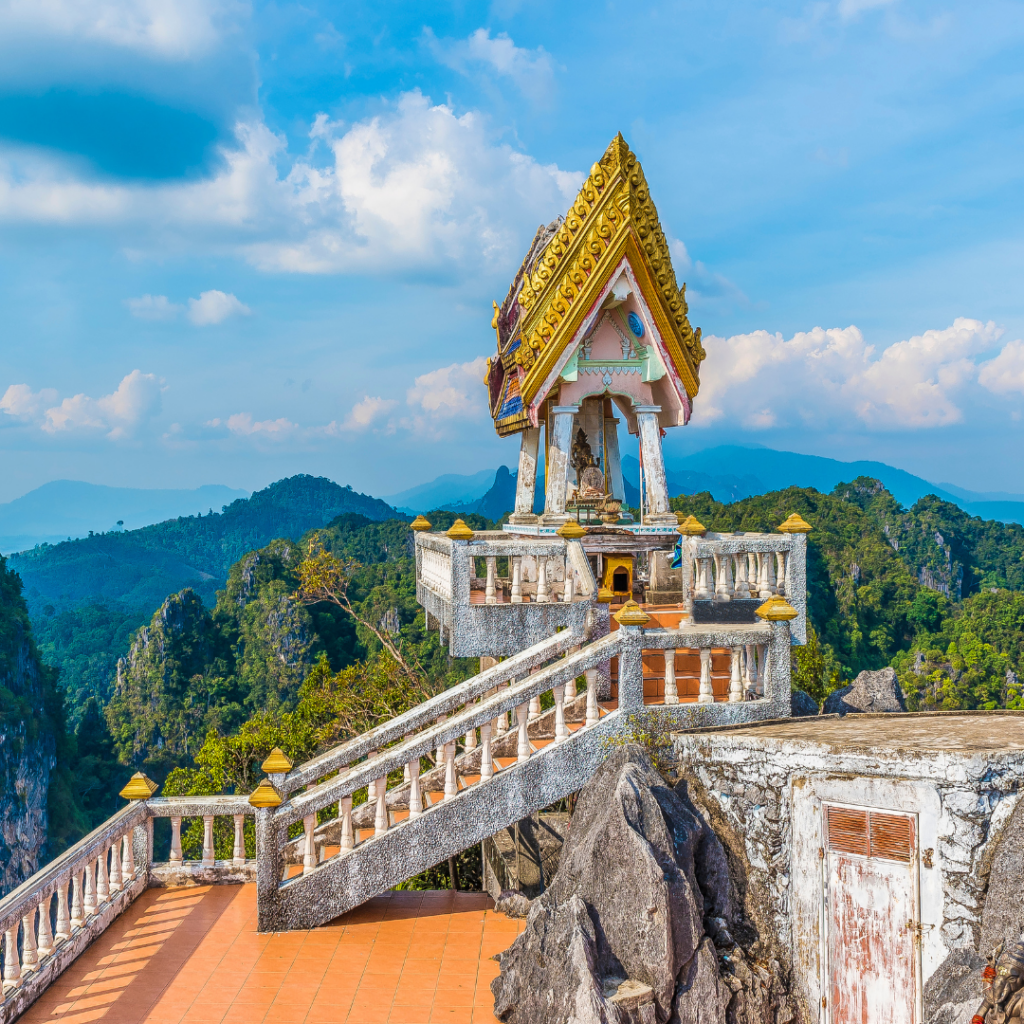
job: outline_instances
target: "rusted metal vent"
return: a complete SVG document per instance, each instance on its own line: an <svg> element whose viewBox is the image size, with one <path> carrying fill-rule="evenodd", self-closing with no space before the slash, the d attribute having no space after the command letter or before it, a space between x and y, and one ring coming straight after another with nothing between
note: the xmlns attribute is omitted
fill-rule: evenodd
<svg viewBox="0 0 1024 1024"><path fill-rule="evenodd" d="M827 810L827 842L830 850L905 862L910 862L914 839L913 820L910 816L889 814L829 806Z"/></svg>

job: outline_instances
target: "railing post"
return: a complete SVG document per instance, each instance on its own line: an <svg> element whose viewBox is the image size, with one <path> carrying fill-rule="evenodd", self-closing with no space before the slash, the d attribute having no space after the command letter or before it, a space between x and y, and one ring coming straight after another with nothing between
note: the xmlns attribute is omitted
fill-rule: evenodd
<svg viewBox="0 0 1024 1024"><path fill-rule="evenodd" d="M374 823L375 835L382 835L389 829L389 819L386 801L387 781L386 776L375 781L375 818Z"/></svg>
<svg viewBox="0 0 1024 1024"><path fill-rule="evenodd" d="M734 561L735 573L734 592L737 599L749 599L751 591L747 575L747 554L744 552L737 555L733 556Z"/></svg>
<svg viewBox="0 0 1024 1024"><path fill-rule="evenodd" d="M676 655L676 649L665 649L664 654L665 665L664 670L664 705L674 705L679 703L675 661Z"/></svg>
<svg viewBox="0 0 1024 1024"><path fill-rule="evenodd" d="M418 757L408 763L410 788L409 795L409 818L419 817L422 813L422 795L420 781L420 761Z"/></svg>
<svg viewBox="0 0 1024 1024"><path fill-rule="evenodd" d="M559 743L567 739L570 734L566 724L564 710L564 686L557 685L552 688L552 693L554 701L555 719L554 742Z"/></svg>
<svg viewBox="0 0 1024 1024"><path fill-rule="evenodd" d="M86 919L93 915L96 911L95 862L90 860L85 866L84 875L84 910Z"/></svg>
<svg viewBox="0 0 1024 1024"><path fill-rule="evenodd" d="M97 860L96 893L96 900L97 906L107 901L110 894L110 889L108 871L108 866L109 848L103 847Z"/></svg>
<svg viewBox="0 0 1024 1024"><path fill-rule="evenodd" d="M204 835L202 855L202 866L207 867L211 867L215 866L215 853L213 831L214 819L214 815L203 815L204 827Z"/></svg>
<svg viewBox="0 0 1024 1024"><path fill-rule="evenodd" d="M57 889L56 939L62 942L71 937L71 924L68 905L68 889L71 882L70 878L65 882L61 883Z"/></svg>
<svg viewBox="0 0 1024 1024"><path fill-rule="evenodd" d="M84 871L79 871L74 875L73 884L71 915L70 921L72 928L80 928L84 925L85 917L84 894Z"/></svg>
<svg viewBox="0 0 1024 1024"><path fill-rule="evenodd" d="M352 818L352 795L341 797L339 807L342 823L340 841L340 850L350 850L354 848L354 836ZM418 790L418 776L417 778L417 792Z"/></svg>
<svg viewBox="0 0 1024 1024"><path fill-rule="evenodd" d="M528 732L528 704L522 704L516 707L516 713L518 724L518 736L517 757L519 763L527 761L531 754L531 750Z"/></svg>
<svg viewBox="0 0 1024 1024"><path fill-rule="evenodd" d="M496 579L496 556L486 556L486 572L485 603L491 605L497 603L495 583Z"/></svg>
<svg viewBox="0 0 1024 1024"><path fill-rule="evenodd" d="M36 916L36 910L34 909L22 916L22 972L37 970L39 963L38 947L35 930Z"/></svg>
<svg viewBox="0 0 1024 1024"><path fill-rule="evenodd" d="M120 838L116 838L108 851L108 855L110 859L109 880L109 884L111 893L119 891L122 887L122 876L120 858Z"/></svg>
<svg viewBox="0 0 1024 1024"><path fill-rule="evenodd" d="M445 744L444 749L445 772L444 799L447 800L452 798L458 794L458 788L455 767L456 744L454 740Z"/></svg>
<svg viewBox="0 0 1024 1024"><path fill-rule="evenodd" d="M547 580L547 558L542 555L538 555L536 559L537 567L537 586L536 599L537 603L547 603L549 600L549 592Z"/></svg>
<svg viewBox="0 0 1024 1024"><path fill-rule="evenodd" d="M257 927L260 932L280 930L282 923L279 919L279 886L283 869L280 845L280 828L274 817L276 807L258 805L255 809L257 909Z"/></svg>
<svg viewBox="0 0 1024 1024"><path fill-rule="evenodd" d="M314 833L316 825L316 813L303 817L304 835L303 864L303 874L308 874L316 868L316 861Z"/></svg>
<svg viewBox="0 0 1024 1024"><path fill-rule="evenodd" d="M570 557L567 554L564 565L564 571L565 575L564 580L563 603L572 603L575 596L575 584L574 573Z"/></svg>
<svg viewBox="0 0 1024 1024"><path fill-rule="evenodd" d="M491 722L485 722L480 726L481 746L481 760L480 773L481 781L485 781L493 776L493 763L491 747Z"/></svg>
<svg viewBox="0 0 1024 1024"><path fill-rule="evenodd" d="M6 930L4 934L4 954L3 987L4 991L16 987L20 983L21 973L18 949L18 926L16 922L13 927Z"/></svg>
<svg viewBox="0 0 1024 1024"><path fill-rule="evenodd" d="M643 684L643 627L651 618L633 600L627 602L615 616L620 628L621 645L618 657L619 668L618 701L620 710L627 714L642 711L644 705Z"/></svg>
<svg viewBox="0 0 1024 1024"><path fill-rule="evenodd" d="M714 703L714 697L711 673L711 650L708 648L701 648L699 652L700 654L700 683L699 694L697 699L698 703Z"/></svg>
<svg viewBox="0 0 1024 1024"><path fill-rule="evenodd" d="M786 563L787 561L786 552L780 550L775 553L777 565L776 582L776 592L781 596L787 596L786 581Z"/></svg>
<svg viewBox="0 0 1024 1024"><path fill-rule="evenodd" d="M171 839L169 857L169 862L173 863L182 861L181 837L181 824L182 818L179 816L171 816Z"/></svg>
<svg viewBox="0 0 1024 1024"><path fill-rule="evenodd" d="M244 866L246 858L245 842L244 835L244 826L245 814L237 814L233 816L234 826L234 831L233 854L232 858L234 866Z"/></svg>
<svg viewBox="0 0 1024 1024"><path fill-rule="evenodd" d="M52 900L52 894L42 900L38 907L39 924L37 945L39 958L42 959L52 954L55 945L50 916L50 911Z"/></svg>
<svg viewBox="0 0 1024 1024"><path fill-rule="evenodd" d="M742 702L744 698L741 664L743 648L740 646L735 646L731 648L731 664L730 683L729 702Z"/></svg>
<svg viewBox="0 0 1024 1024"><path fill-rule="evenodd" d="M598 698L598 684L599 674L597 668L586 669L587 693L585 727L593 726L599 721L600 713Z"/></svg>
<svg viewBox="0 0 1024 1024"><path fill-rule="evenodd" d="M512 565L510 593L510 603L522 603L522 556L516 555L511 556Z"/></svg>

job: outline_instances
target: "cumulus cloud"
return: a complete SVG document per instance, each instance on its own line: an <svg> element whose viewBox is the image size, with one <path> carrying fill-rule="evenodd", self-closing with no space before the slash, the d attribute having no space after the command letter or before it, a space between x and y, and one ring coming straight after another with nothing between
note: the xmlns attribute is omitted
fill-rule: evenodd
<svg viewBox="0 0 1024 1024"><path fill-rule="evenodd" d="M518 254L525 243L522 231L566 208L584 175L541 164L507 145L493 143L484 119L473 111L458 116L450 106L434 104L418 91L404 94L392 108L374 118L345 127L320 116L313 124L310 153L291 158L282 139L259 121L236 124L234 146L222 147L218 172L204 180L144 186L81 179L74 169L34 150L9 146L0 150L0 222L135 229L142 250L172 233L182 244L239 253L263 269L306 273L432 271L449 264L490 264Z"/></svg>
<svg viewBox="0 0 1024 1024"><path fill-rule="evenodd" d="M156 321L165 321L174 319L181 310L181 306L170 302L167 296L146 294L139 297L124 300L124 304L133 316L140 319Z"/></svg>
<svg viewBox="0 0 1024 1024"><path fill-rule="evenodd" d="M398 404L396 400L377 397L367 395L353 407L343 426L346 429L360 431L368 428L385 416ZM332 423L329 427L335 427Z"/></svg>
<svg viewBox="0 0 1024 1024"><path fill-rule="evenodd" d="M983 365L979 374L979 383L991 392L998 394L1007 394L1013 392L1024 393L1024 343L1019 339L1008 343L996 357Z"/></svg>
<svg viewBox="0 0 1024 1024"><path fill-rule="evenodd" d="M467 74L474 68L509 78L524 95L533 100L540 101L549 97L554 87L555 66L551 55L541 46L532 50L516 46L513 40L504 32L492 38L488 29L479 28L464 40L438 40L429 29L425 30L424 37L430 49L441 63L463 74Z"/></svg>
<svg viewBox="0 0 1024 1024"><path fill-rule="evenodd" d="M123 439L131 436L161 411L161 384L155 375L143 373L136 369L124 377L113 393L94 399L82 393L57 401L59 394L53 389L45 389L35 392L26 384L10 385L0 401L0 410L51 435L82 432L101 433L111 440Z"/></svg>
<svg viewBox="0 0 1024 1024"><path fill-rule="evenodd" d="M950 327L925 333L893 344L877 354L856 326L800 332L789 339L763 331L723 338L709 336L704 340L708 356L701 372L701 392L695 404L694 425L731 423L743 428L848 426L852 418L873 429L921 429L955 424L962 420L961 394L978 378L984 385L998 373L989 369L1011 346L988 364L978 359L992 350L1003 331L994 324L959 317Z"/></svg>
<svg viewBox="0 0 1024 1024"><path fill-rule="evenodd" d="M203 291L198 299L192 298L188 299L189 311L188 316L190 321L197 326L217 324L234 315L249 315L252 311L234 295L217 290Z"/></svg>
<svg viewBox="0 0 1024 1024"><path fill-rule="evenodd" d="M65 38L71 41L97 43L169 60L191 59L209 50L216 42L220 33L219 22L238 5L214 0L0 0L0 35L10 42L19 38Z"/></svg>
<svg viewBox="0 0 1024 1024"><path fill-rule="evenodd" d="M415 378L414 384L407 392L407 405L416 412L417 422L431 421L435 423L456 418L472 418L481 414L485 408L484 400L485 390L482 383L486 367L486 357L480 357L470 362L455 364L429 372Z"/></svg>

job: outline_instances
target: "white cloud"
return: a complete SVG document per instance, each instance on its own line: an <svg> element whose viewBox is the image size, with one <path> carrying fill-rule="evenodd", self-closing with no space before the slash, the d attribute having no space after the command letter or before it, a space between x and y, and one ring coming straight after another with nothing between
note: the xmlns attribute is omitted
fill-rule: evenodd
<svg viewBox="0 0 1024 1024"><path fill-rule="evenodd" d="M286 418L255 420L251 413L235 413L225 419L215 418L207 422L201 436L212 437L222 437L227 434L237 437L278 442L289 440L302 433L301 428L295 423Z"/></svg>
<svg viewBox="0 0 1024 1024"><path fill-rule="evenodd" d="M801 332L786 341L781 335L760 331L728 338L705 337L708 358L701 370L701 391L695 403L694 425L732 423L743 428L848 426L852 418L876 429L916 429L950 425L962 421L961 395L979 374L978 358L991 350L1003 331L994 324L959 317L948 329L930 331L891 345L877 355L857 327Z"/></svg>
<svg viewBox="0 0 1024 1024"><path fill-rule="evenodd" d="M1024 393L1024 343L1020 339L1007 343L996 358L982 365L979 375L979 383L991 392L998 394L1006 394L1012 392Z"/></svg>
<svg viewBox="0 0 1024 1024"><path fill-rule="evenodd" d="M203 326L221 323L231 315L249 315L252 311L234 295L217 290L203 291L198 299L192 298L188 299L189 309L188 318L196 326Z"/></svg>
<svg viewBox="0 0 1024 1024"><path fill-rule="evenodd" d="M0 222L134 229L133 249L158 251L170 235L185 245L211 251L240 253L262 269L309 273L438 270L452 264L492 264L519 255L535 225L565 210L584 175L548 166L491 139L483 117L473 112L460 115L415 91L404 94L388 112L346 128L321 116L313 124L311 154L290 158L283 139L257 120L236 125L236 146L222 149L218 173L205 180L144 186L83 180L67 166L28 148L0 147Z"/></svg>
<svg viewBox="0 0 1024 1024"><path fill-rule="evenodd" d="M220 33L218 25L222 18L237 8L237 4L205 0L0 0L0 35L9 42L23 37L65 38L71 41L97 43L171 60L187 60L208 51L216 42Z"/></svg>
<svg viewBox="0 0 1024 1024"><path fill-rule="evenodd" d="M124 300L124 304L135 317L146 320L163 321L174 319L181 310L181 306L170 302L167 296L146 294L139 297Z"/></svg>
<svg viewBox="0 0 1024 1024"><path fill-rule="evenodd" d="M486 370L486 358L481 356L470 362L455 364L426 373L416 378L414 384L407 392L407 403L416 413L418 418L437 422L457 418L474 418L485 410L483 377Z"/></svg>
<svg viewBox="0 0 1024 1024"><path fill-rule="evenodd" d="M397 400L374 397L367 395L353 407L343 426L344 429L355 430L364 430L371 426L378 420L387 415L397 404Z"/></svg>
<svg viewBox="0 0 1024 1024"><path fill-rule="evenodd" d="M128 438L161 411L161 385L155 375L135 370L124 377L114 392L96 400L82 393L64 399L57 404L58 392L51 388L33 392L29 385L11 385L0 400L0 408L7 414L34 425L51 435L67 432L102 432L111 440Z"/></svg>
<svg viewBox="0 0 1024 1024"><path fill-rule="evenodd" d="M435 56L441 63L465 75L473 64L489 72L509 78L524 95L535 101L541 101L549 97L553 91L555 66L551 55L541 46L533 50L518 47L505 32L492 38L488 29L479 28L464 40L438 40L428 28L423 35Z"/></svg>

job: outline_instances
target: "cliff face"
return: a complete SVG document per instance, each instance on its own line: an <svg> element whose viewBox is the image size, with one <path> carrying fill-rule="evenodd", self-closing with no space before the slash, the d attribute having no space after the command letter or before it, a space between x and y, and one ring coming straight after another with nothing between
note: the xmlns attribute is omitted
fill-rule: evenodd
<svg viewBox="0 0 1024 1024"><path fill-rule="evenodd" d="M47 801L51 773L55 764L55 739L48 713L52 700L52 683L45 674L50 671L41 665L29 628L27 612L18 575L6 567L6 560L0 557L0 892L9 892L37 870L46 840L48 824Z"/></svg>

